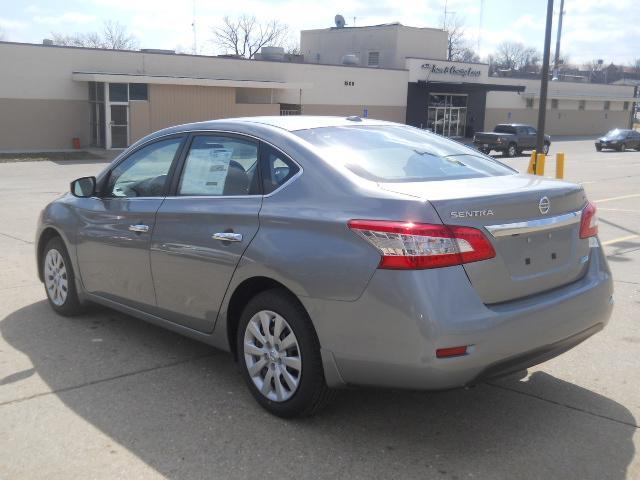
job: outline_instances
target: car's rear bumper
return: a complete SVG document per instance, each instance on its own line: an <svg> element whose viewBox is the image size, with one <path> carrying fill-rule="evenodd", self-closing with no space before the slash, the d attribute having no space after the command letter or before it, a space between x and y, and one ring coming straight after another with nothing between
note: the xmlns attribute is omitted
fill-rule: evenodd
<svg viewBox="0 0 640 480"><path fill-rule="evenodd" d="M301 299L309 311L319 336L327 371L327 379L333 385L346 384L433 390L460 387L476 381L528 367L547 360L573 347L605 326L613 309L612 280L601 247L592 247L588 270L583 278L571 284L530 297L497 305L484 305L473 289L461 267L414 271L377 270L363 295L355 302L328 301L305 298ZM469 345L468 354L459 357L436 358L436 348Z"/></svg>

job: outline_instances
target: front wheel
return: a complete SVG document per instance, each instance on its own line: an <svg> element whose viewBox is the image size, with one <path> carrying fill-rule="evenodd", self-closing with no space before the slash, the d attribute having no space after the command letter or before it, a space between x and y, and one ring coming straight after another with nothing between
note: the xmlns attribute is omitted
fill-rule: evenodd
<svg viewBox="0 0 640 480"><path fill-rule="evenodd" d="M595 147L598 152L602 151L602 149L601 145L596 145L596 147Z"/></svg>
<svg viewBox="0 0 640 480"><path fill-rule="evenodd" d="M46 245L42 257L42 267L45 289L49 303L55 312L65 316L72 316L81 313L83 309L78 296L75 284L75 278L72 265L66 248L61 238L54 236Z"/></svg>
<svg viewBox="0 0 640 480"><path fill-rule="evenodd" d="M313 415L317 411L329 400L331 393L325 382L319 343L311 321L301 304L284 290L273 289L258 294L247 304L241 316L237 338L237 351L242 372L250 391L258 403L269 412L280 417L289 418Z"/></svg>
<svg viewBox="0 0 640 480"><path fill-rule="evenodd" d="M489 155L491 151L491 149L490 148L486 148L482 147L483 148L479 148L479 151L484 154L487 155Z"/></svg>
<svg viewBox="0 0 640 480"><path fill-rule="evenodd" d="M626 149L626 145L627 144L623 143L618 147L618 149L620 152L624 152Z"/></svg>

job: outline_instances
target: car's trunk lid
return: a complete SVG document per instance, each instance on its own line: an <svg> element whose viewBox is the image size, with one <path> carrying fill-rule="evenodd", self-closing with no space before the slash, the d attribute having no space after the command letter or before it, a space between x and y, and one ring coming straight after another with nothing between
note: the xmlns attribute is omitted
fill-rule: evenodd
<svg viewBox="0 0 640 480"><path fill-rule="evenodd" d="M480 178L423 182L385 183L379 184L384 189L423 198L431 203L445 224L470 226L482 229L495 248L496 255L493 259L465 264L464 268L473 286L483 301L488 304L503 302L531 295L567 284L580 278L586 270L589 247L589 241L579 239L580 213L586 202L584 191L579 185L526 175L507 175Z"/></svg>

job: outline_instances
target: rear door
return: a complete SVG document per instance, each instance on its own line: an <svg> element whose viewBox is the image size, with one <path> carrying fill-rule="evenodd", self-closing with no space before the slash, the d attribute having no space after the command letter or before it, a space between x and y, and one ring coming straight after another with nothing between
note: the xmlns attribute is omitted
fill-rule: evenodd
<svg viewBox="0 0 640 480"><path fill-rule="evenodd" d="M258 230L258 216L262 201L259 168L259 142L252 138L239 135L218 133L201 133L193 136L173 185L171 195L167 197L157 213L151 248L151 263L159 315L171 321L204 332L212 331L223 297L240 258Z"/></svg>
<svg viewBox="0 0 640 480"><path fill-rule="evenodd" d="M156 304L149 262L149 248L155 221L155 215L164 198L170 174L185 136L174 136L155 141L140 148L118 162L109 173L101 196L80 200L77 210L79 221L77 255L82 282L88 292L135 307L152 307Z"/></svg>

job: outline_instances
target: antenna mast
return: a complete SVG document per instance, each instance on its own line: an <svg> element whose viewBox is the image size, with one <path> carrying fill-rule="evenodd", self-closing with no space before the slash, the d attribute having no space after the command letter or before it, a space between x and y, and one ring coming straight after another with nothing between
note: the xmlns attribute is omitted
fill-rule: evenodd
<svg viewBox="0 0 640 480"><path fill-rule="evenodd" d="M193 18L192 22L193 40L193 54L196 55L197 53L197 46L196 25L196 0L193 0Z"/></svg>

